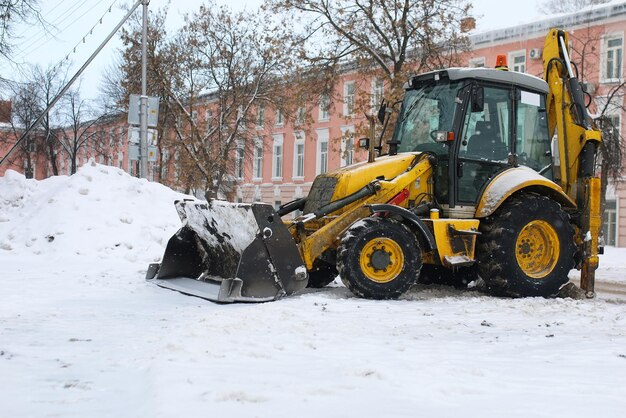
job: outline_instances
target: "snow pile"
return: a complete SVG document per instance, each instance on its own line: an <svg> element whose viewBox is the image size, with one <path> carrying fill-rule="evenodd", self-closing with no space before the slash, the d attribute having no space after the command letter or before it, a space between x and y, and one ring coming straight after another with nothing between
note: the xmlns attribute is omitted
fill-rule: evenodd
<svg viewBox="0 0 626 418"><path fill-rule="evenodd" d="M52 177L42 181L27 179L22 175L10 170L0 180L0 252L69 257L73 256L105 258L125 257L128 261L156 261L161 257L167 241L181 225L173 203L176 199L189 198L162 185L133 177L119 169L97 164L92 161L80 168L75 175Z"/></svg>

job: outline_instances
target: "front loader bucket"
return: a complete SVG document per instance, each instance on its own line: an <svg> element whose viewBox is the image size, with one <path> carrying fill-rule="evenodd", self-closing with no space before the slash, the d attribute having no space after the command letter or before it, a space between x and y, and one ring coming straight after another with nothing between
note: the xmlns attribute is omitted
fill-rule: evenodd
<svg viewBox="0 0 626 418"><path fill-rule="evenodd" d="M182 228L169 240L161 263L150 265L145 279L162 287L217 302L263 302L277 299L305 288L307 284L307 274L294 239L272 206L260 203L238 204L215 200L209 202L185 200L174 202L183 224Z"/></svg>

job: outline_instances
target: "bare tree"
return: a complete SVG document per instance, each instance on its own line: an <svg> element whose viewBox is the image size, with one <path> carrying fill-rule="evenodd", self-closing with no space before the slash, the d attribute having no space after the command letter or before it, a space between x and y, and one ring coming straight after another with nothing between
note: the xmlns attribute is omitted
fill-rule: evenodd
<svg viewBox="0 0 626 418"><path fill-rule="evenodd" d="M76 173L80 154L87 155L91 150L91 154L100 155L104 155L106 148L106 144L102 129L97 129L99 122L106 116L104 115L95 118L93 110L90 105L86 100L81 99L79 89L69 90L64 98L63 109L64 124L65 128L58 134L58 141L61 146L63 151L68 155L70 163L70 174Z"/></svg>
<svg viewBox="0 0 626 418"><path fill-rule="evenodd" d="M341 0L332 2L324 0L267 0L268 7L275 11L287 11L298 17L305 23L304 31L309 41L307 56L312 62L325 61L331 63L339 63L348 60L358 63L361 70L374 69L378 76L384 78L394 97L401 95L401 87L409 73L447 66L458 51L466 50L469 46L468 39L463 34L470 15L471 3L464 0Z"/></svg>
<svg viewBox="0 0 626 418"><path fill-rule="evenodd" d="M597 76L601 71L601 45L604 40L604 32L601 28L590 26L570 32L571 54L577 76L586 90L587 104L593 114L597 126L602 132L602 141L599 148L599 157L597 163L597 170L600 174L601 182L601 211L603 215L603 222L606 222L606 195L609 183L617 184L622 181L622 177L625 151L619 126L616 126L614 115L623 114L626 110L622 98L626 90L626 82L621 80L612 84L608 83L597 83ZM586 1L581 7L597 2Z"/></svg>
<svg viewBox="0 0 626 418"><path fill-rule="evenodd" d="M39 0L0 0L0 56L6 59L10 58L14 36L13 29L15 24L21 22L28 21L32 19L40 23L44 23L38 6Z"/></svg>
<svg viewBox="0 0 626 418"><path fill-rule="evenodd" d="M561 13L574 12L588 6L602 4L606 3L611 0L546 0L538 6L538 10L542 13L546 14Z"/></svg>
<svg viewBox="0 0 626 418"><path fill-rule="evenodd" d="M602 142L600 148L599 168L601 175L601 203L602 223L605 224L607 220L606 207L606 196L609 180L615 185L619 184L622 180L625 149L624 148L624 136L618 123L620 119L613 116L619 113L623 115L626 111L626 107L623 103L623 96L626 89L626 80L612 86L600 103L597 110L596 124L602 130Z"/></svg>
<svg viewBox="0 0 626 418"><path fill-rule="evenodd" d="M388 102L394 103L402 97L404 84L410 75L435 69L459 65L461 53L467 51L470 46L466 32L473 28L470 2L466 0L343 0L334 1L320 0L266 0L266 7L275 12L281 13L286 12L301 24L307 44L303 58L308 62L331 67L338 73L343 69L358 68L360 74L354 85L354 99L350 113L356 117L355 126L356 135L370 135L370 125L366 119L375 120L372 116L384 95ZM336 89L331 101L338 102L342 100ZM392 129L387 129L387 135L391 135ZM390 123L394 123L395 113Z"/></svg>
<svg viewBox="0 0 626 418"><path fill-rule="evenodd" d="M49 66L45 69L37 65L33 67L30 77L36 85L38 90L37 98L40 104L42 110L48 107L64 86L66 79L66 66L63 63ZM46 159L52 170L53 175L59 175L57 155L59 149L58 136L57 136L61 129L59 118L57 116L59 110L53 109L45 115L40 125L43 135L43 146L45 150Z"/></svg>
<svg viewBox="0 0 626 418"><path fill-rule="evenodd" d="M188 24L180 33L174 47L178 51L183 70L179 72L182 82L182 88L173 97L181 110L180 121L176 126L176 144L184 156L180 162L187 165L186 181L189 186L204 189L208 195L227 194L230 190L226 186L234 177L237 160L233 155L237 152L243 152L250 156L258 145L257 141L269 133L269 123L265 123L265 111L281 112L285 117L294 116L304 97L303 93L310 85L307 81L299 79L297 55L301 49L301 41L292 34L285 22L267 23L273 21L267 16L242 12L236 13L227 8L210 3L188 18ZM208 111L201 129L194 111L201 102ZM174 97L185 97L179 100Z"/></svg>
<svg viewBox="0 0 626 418"><path fill-rule="evenodd" d="M39 100L39 89L35 81L20 83L11 83L14 90L12 97L12 112L11 129L14 136L9 140L14 141L21 137L24 129L32 125L43 109ZM8 161L14 165L24 165L25 176L33 179L35 163L43 148L43 136L41 130L33 130L25 139L11 156Z"/></svg>

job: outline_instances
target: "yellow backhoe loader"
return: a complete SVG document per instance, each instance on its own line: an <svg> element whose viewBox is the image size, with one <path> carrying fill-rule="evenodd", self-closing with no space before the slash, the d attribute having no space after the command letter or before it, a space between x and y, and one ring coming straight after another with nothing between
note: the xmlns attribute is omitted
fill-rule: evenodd
<svg viewBox="0 0 626 418"><path fill-rule="evenodd" d="M601 137L587 113L581 88L568 55L568 33L553 28L546 37L543 58L545 80L526 74L499 69L477 68L450 68L410 77L388 149L388 154L317 176L307 197L286 204L277 211L265 203L236 204L214 200L175 202L184 226L169 241L161 264L150 265L146 279L164 287L219 302L256 302L273 300L305 288L326 286L339 274L346 287L359 297L378 299L397 298L416 282L446 277L480 277L491 294L514 296L554 296L566 282L571 268L581 269L581 287L592 297L599 250L600 209L599 180L594 174L594 164ZM300 215L285 222L281 217L296 211ZM373 158L375 146L364 139ZM389 112L378 112L382 124Z"/></svg>

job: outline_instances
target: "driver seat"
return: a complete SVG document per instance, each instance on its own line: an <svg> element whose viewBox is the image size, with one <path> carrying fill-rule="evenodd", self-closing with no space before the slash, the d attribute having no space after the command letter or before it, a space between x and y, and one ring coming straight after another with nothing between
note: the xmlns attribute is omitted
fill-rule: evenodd
<svg viewBox="0 0 626 418"><path fill-rule="evenodd" d="M497 140L496 134L490 121L486 121L476 121L475 134L470 137L467 149L467 154L469 155L478 156L491 159L492 158Z"/></svg>

